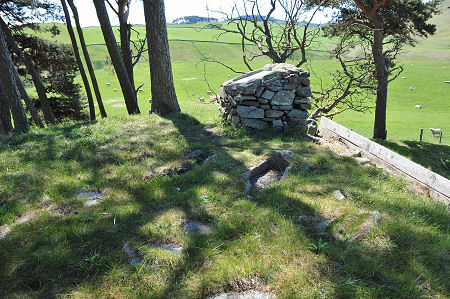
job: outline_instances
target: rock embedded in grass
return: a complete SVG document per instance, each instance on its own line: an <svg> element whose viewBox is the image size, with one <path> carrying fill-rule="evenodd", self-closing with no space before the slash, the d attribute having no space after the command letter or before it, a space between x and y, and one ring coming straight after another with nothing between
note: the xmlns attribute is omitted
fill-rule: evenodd
<svg viewBox="0 0 450 299"><path fill-rule="evenodd" d="M101 199L103 199L104 195L104 192L100 190L96 190L98 191L93 191L81 192L77 194L76 198L83 201L85 206L90 207L88 206L93 206L99 204Z"/></svg>
<svg viewBox="0 0 450 299"><path fill-rule="evenodd" d="M182 249L184 249L180 246L175 246L171 244L153 244L150 246L154 249L160 249L166 251L175 255L181 255L182 253Z"/></svg>
<svg viewBox="0 0 450 299"><path fill-rule="evenodd" d="M266 187L274 182L284 180L286 177L290 169L290 160L294 159L294 155L291 151L285 150L272 150L267 154L265 156L265 160L257 166L240 175L241 178L245 181L246 185L245 194L250 196L252 189L262 189Z"/></svg>
<svg viewBox="0 0 450 299"><path fill-rule="evenodd" d="M208 235L212 233L212 229L207 225L196 221L190 221L185 225L184 229L185 233L193 235Z"/></svg>
<svg viewBox="0 0 450 299"><path fill-rule="evenodd" d="M128 244L124 244L123 247L123 249L128 256L129 260L129 265L133 267L141 265L143 261L142 257L141 257L137 248L133 246Z"/></svg>
<svg viewBox="0 0 450 299"><path fill-rule="evenodd" d="M269 294L255 290L247 290L249 291L239 292L232 292L224 293L216 295L209 297L206 298L208 299L272 299L277 298L273 295Z"/></svg>
<svg viewBox="0 0 450 299"><path fill-rule="evenodd" d="M345 200L346 198L342 193L340 190L335 190L334 189L333 194L336 200Z"/></svg>

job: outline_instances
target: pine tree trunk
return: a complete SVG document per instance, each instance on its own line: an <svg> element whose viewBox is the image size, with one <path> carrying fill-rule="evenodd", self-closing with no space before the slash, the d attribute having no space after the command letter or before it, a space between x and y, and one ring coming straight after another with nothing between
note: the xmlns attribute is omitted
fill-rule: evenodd
<svg viewBox="0 0 450 299"><path fill-rule="evenodd" d="M16 69L14 67L13 69L14 75L16 80L19 92L26 105L26 106L30 112L31 115L33 120L36 125L44 129L44 125L36 109L33 104L33 103L24 86Z"/></svg>
<svg viewBox="0 0 450 299"><path fill-rule="evenodd" d="M121 51L125 67L130 81L133 87L133 90L135 90L133 67L132 55L130 41L130 28L128 22L130 0L120 0L118 6L118 13L120 33L120 43Z"/></svg>
<svg viewBox="0 0 450 299"><path fill-rule="evenodd" d="M88 100L89 109L90 113L90 119L95 121L95 108L92 94L87 76L80 56L76 38L71 24L71 20L70 16L65 0L61 0L61 2L63 9L66 21L66 25L71 41L74 53L83 83L85 87L86 93Z"/></svg>
<svg viewBox="0 0 450 299"><path fill-rule="evenodd" d="M9 46L15 54L19 56L20 60L24 63L29 73L32 77L38 97L41 103L44 118L47 124L55 124L56 121L46 94L45 88L43 84L40 76L32 60L24 54L22 50L18 47L16 42L13 36L8 27L0 16L0 23L3 30L4 36Z"/></svg>
<svg viewBox="0 0 450 299"><path fill-rule="evenodd" d="M138 106L136 97L134 89L130 81L121 55L117 46L116 40L113 32L111 26L107 11L105 5L104 0L94 0L94 4L97 12L97 14L105 41L109 54L120 84L125 101L128 113L131 114L136 114L140 113Z"/></svg>
<svg viewBox="0 0 450 299"><path fill-rule="evenodd" d="M2 86L2 84L0 84L0 135L6 135L10 133L13 129L11 119L11 114L8 103L7 104L6 96L3 91Z"/></svg>
<svg viewBox="0 0 450 299"><path fill-rule="evenodd" d="M167 33L165 13L163 0L144 0L144 10L148 43L149 60L150 66L152 99L151 112L157 113L162 115L176 111L180 111L180 109L174 87Z"/></svg>
<svg viewBox="0 0 450 299"><path fill-rule="evenodd" d="M0 27L0 84L2 84L2 88L13 117L14 123L14 131L19 133L20 132L25 132L29 130L29 125L27 117L21 101L14 74L13 70L14 66L9 53L1 26Z"/></svg>
<svg viewBox="0 0 450 299"><path fill-rule="evenodd" d="M388 75L386 63L383 53L383 37L382 24L375 24L377 29L374 30L374 41L372 47L372 52L374 60L376 70L377 82L377 92L375 114L375 118L373 136L374 139L381 139L385 140L387 138L386 121L387 99Z"/></svg>
<svg viewBox="0 0 450 299"><path fill-rule="evenodd" d="M76 25L80 43L86 63L90 76L95 95L96 95L97 103L102 117L108 117L104 107L102 100L101 95L96 77L92 64L87 48L85 41L83 32L80 24L78 10L74 4L73 0L68 0L68 3L71 8Z"/></svg>

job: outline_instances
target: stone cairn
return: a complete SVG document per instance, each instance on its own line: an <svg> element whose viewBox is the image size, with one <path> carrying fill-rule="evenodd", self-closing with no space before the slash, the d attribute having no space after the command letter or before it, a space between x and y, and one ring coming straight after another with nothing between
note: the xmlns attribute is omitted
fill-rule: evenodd
<svg viewBox="0 0 450 299"><path fill-rule="evenodd" d="M244 127L248 130L263 130L271 127L280 130L290 125L305 122L309 115L307 110L312 108L309 97L312 95L310 87L309 73L305 72L301 69L289 64L271 64L259 69L248 73L225 82L222 85L219 93L223 116L225 120L234 125L239 125Z"/></svg>

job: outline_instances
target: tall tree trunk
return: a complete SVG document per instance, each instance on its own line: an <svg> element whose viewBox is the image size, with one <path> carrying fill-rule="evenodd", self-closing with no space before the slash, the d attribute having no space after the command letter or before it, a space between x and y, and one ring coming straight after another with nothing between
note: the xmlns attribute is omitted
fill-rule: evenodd
<svg viewBox="0 0 450 299"><path fill-rule="evenodd" d="M26 106L30 112L31 115L33 120L36 125L44 129L44 125L35 107L34 106L32 101L26 90L24 85L20 78L19 74L15 68L13 68L14 75L16 80L19 92L22 98L25 102Z"/></svg>
<svg viewBox="0 0 450 299"><path fill-rule="evenodd" d="M383 54L383 33L382 26L381 22L375 25L374 38L372 48L372 52L374 60L376 70L377 82L377 92L373 138L377 139L381 139L385 140L387 138L386 121L387 98L388 78L388 73L385 58Z"/></svg>
<svg viewBox="0 0 450 299"><path fill-rule="evenodd" d="M45 88L43 84L40 76L32 60L24 54L22 50L18 47L16 42L9 28L0 16L0 24L4 34L5 39L9 46L15 54L19 56L20 60L24 63L29 73L32 77L38 97L41 103L44 118L47 124L55 124L56 121L46 94Z"/></svg>
<svg viewBox="0 0 450 299"><path fill-rule="evenodd" d="M68 3L71 8L76 25L80 43L86 63L90 76L95 95L96 95L97 103L102 117L108 117L104 107L102 100L101 95L96 77L89 54L87 48L85 41L83 32L80 23L79 19L79 15L76 7L74 4L73 0L68 0Z"/></svg>
<svg viewBox="0 0 450 299"><path fill-rule="evenodd" d="M2 86L2 84L0 84L0 135L6 135L10 133L13 129L11 119L11 114L8 103L7 104L6 96L3 91Z"/></svg>
<svg viewBox="0 0 450 299"><path fill-rule="evenodd" d="M104 1L105 0L94 0L94 4L97 12L97 14L105 41L109 54L120 84L125 101L128 113L131 114L136 114L140 113L138 106L135 92L133 87L129 79L122 57L118 48L114 34L112 30L110 22Z"/></svg>
<svg viewBox="0 0 450 299"><path fill-rule="evenodd" d="M150 112L161 114L165 114L176 111L180 111L180 109L174 87L167 33L165 13L163 0L144 0L144 12L145 16L147 37L151 78L152 104Z"/></svg>
<svg viewBox="0 0 450 299"><path fill-rule="evenodd" d="M78 47L75 35L71 24L71 20L69 12L67 8L66 2L65 0L61 0L61 2L65 16L67 29L70 37L74 53L79 69L86 92L88 100L90 115L90 120L95 120L95 108L92 94L87 76L80 56Z"/></svg>
<svg viewBox="0 0 450 299"><path fill-rule="evenodd" d="M129 11L129 7L131 0L119 0L118 5L118 13L120 33L120 43L121 51L125 67L130 81L133 87L133 90L135 90L134 78L133 67L132 55L130 41L131 35L130 26L128 23Z"/></svg>
<svg viewBox="0 0 450 299"><path fill-rule="evenodd" d="M25 132L29 130L29 125L27 117L21 101L16 81L13 70L14 66L7 47L3 32L0 25L0 84L2 84L2 88L6 98L9 107L12 113L13 118L14 122L14 132Z"/></svg>

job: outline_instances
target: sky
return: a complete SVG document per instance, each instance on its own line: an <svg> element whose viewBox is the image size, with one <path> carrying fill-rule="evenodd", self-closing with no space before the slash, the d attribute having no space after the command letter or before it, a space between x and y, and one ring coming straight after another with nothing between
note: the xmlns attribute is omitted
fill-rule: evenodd
<svg viewBox="0 0 450 299"><path fill-rule="evenodd" d="M239 3L239 0L165 0L166 20L170 22L179 17L194 15L203 16L208 16L220 18L219 14L208 13L207 7L211 10L231 11L231 7L235 1ZM94 26L99 26L96 13L92 0L74 0L79 12L80 17L80 21L83 27ZM145 24L144 15L141 1L132 0L130 11L129 22L133 24ZM317 23L325 23L329 17L329 11L328 14L328 18L326 13L319 13L313 22ZM116 16L110 12L110 18L113 25L118 25L118 21ZM281 14L275 14L274 18L282 18ZM260 2L267 5L268 0L260 0Z"/></svg>

